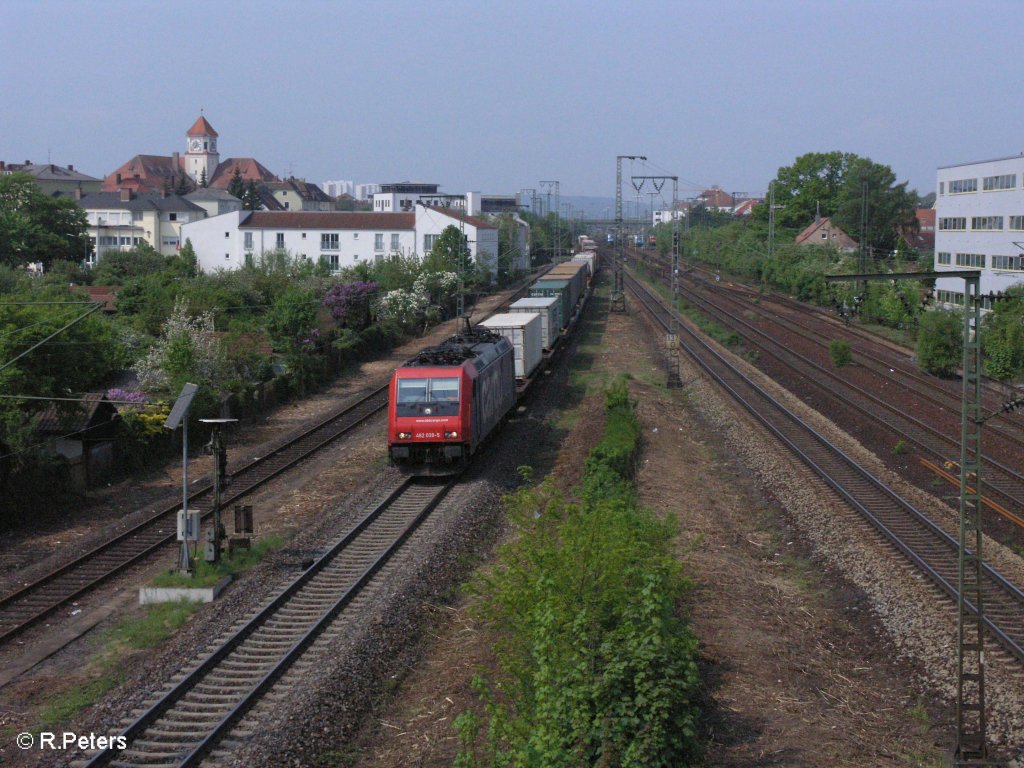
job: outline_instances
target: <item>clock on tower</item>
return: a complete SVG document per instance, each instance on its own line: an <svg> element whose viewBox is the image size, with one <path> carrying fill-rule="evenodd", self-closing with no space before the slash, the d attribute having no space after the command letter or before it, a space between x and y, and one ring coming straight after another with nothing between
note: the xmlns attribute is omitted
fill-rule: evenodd
<svg viewBox="0 0 1024 768"><path fill-rule="evenodd" d="M189 140L189 152L202 152L202 143L201 139L197 138L193 138Z"/></svg>

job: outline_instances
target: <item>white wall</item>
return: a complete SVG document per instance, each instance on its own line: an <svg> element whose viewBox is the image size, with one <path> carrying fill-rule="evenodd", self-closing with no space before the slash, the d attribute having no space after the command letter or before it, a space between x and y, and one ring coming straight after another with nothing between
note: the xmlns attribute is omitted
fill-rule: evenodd
<svg viewBox="0 0 1024 768"><path fill-rule="evenodd" d="M234 211L224 214L188 223L181 227L181 245L190 239L200 267L205 272L237 269L244 265L244 253L241 246L242 237L239 230L239 221L251 212L245 211Z"/></svg>
<svg viewBox="0 0 1024 768"><path fill-rule="evenodd" d="M1010 216L1024 216L1024 157L1018 157L940 168L937 173L936 198L935 271L965 269L969 267L956 265L956 253L984 254L986 267L981 271L981 293L1005 291L1010 286L1024 281L1024 271L993 270L993 256L1024 256L1024 248L1015 245L1015 241L1024 245L1024 230L1010 230ZM984 177L1015 174L1015 183L1013 189L984 191ZM972 217L1002 216L1002 230L973 230ZM977 192L952 194L950 190L951 180L977 179ZM966 229L962 231L940 230L941 218L965 217ZM962 279L938 279L936 289L961 293L964 289ZM941 266L938 262L940 253L950 253L950 264Z"/></svg>
<svg viewBox="0 0 1024 768"><path fill-rule="evenodd" d="M496 226L478 227L466 221L464 227L465 234L469 242L470 253L475 262L483 268L489 270L493 278L496 272L498 248L498 230ZM459 219L447 215L439 210L416 205L416 246L424 257L424 235L440 235L447 226L460 227Z"/></svg>
<svg viewBox="0 0 1024 768"><path fill-rule="evenodd" d="M205 271L210 272L220 269L237 269L244 266L247 252L257 260L265 253L278 250L278 234L283 235L283 248L293 257L304 257L318 263L322 256L330 263L333 255L338 269L388 256L392 253L392 235L398 235L398 252L409 256L415 251L416 234L414 230L400 230L383 228L363 229L342 229L273 227L256 229L246 227L243 220L249 212L234 212L187 225L182 228L183 236L191 239L201 267ZM322 248L324 234L337 236L327 238L327 245L336 247ZM383 235L381 247L377 247L377 234ZM247 234L251 242L251 248L247 247Z"/></svg>

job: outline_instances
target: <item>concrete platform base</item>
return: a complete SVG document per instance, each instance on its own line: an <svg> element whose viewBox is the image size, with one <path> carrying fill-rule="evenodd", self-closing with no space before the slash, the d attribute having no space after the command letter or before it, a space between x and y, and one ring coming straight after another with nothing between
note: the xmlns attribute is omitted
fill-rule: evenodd
<svg viewBox="0 0 1024 768"><path fill-rule="evenodd" d="M191 602L208 603L214 600L232 580L232 576L226 576L216 584L210 587L187 588L181 587L154 587L148 586L139 588L139 603L143 605L184 600Z"/></svg>

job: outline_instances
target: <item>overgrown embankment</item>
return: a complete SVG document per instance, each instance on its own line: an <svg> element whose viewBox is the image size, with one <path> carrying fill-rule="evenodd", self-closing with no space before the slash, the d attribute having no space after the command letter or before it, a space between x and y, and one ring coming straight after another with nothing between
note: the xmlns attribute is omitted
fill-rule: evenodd
<svg viewBox="0 0 1024 768"><path fill-rule="evenodd" d="M588 457L577 501L559 494L550 482L521 490L506 499L518 536L501 550L495 569L476 583L482 597L479 612L496 636L499 667L491 679L476 678L474 685L486 703L487 721L468 711L455 720L464 747L456 766L525 765L678 766L692 763L699 757L696 640L676 611L676 602L688 589L679 564L670 551L673 527L638 505L632 479L642 432L623 378L606 391L606 431Z"/></svg>

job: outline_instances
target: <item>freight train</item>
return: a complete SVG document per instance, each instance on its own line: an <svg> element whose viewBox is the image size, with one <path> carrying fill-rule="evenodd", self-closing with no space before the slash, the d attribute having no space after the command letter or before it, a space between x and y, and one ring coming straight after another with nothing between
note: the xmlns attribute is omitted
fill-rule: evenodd
<svg viewBox="0 0 1024 768"><path fill-rule="evenodd" d="M512 303L507 311L466 329L436 346L426 348L395 370L390 382L388 412L388 453L390 462L405 473L417 475L446 475L460 473L510 415L518 400L537 379L536 375L556 351L565 335L571 331L589 293L589 288L599 261L592 241L570 261L557 265L530 285L528 298Z"/></svg>

